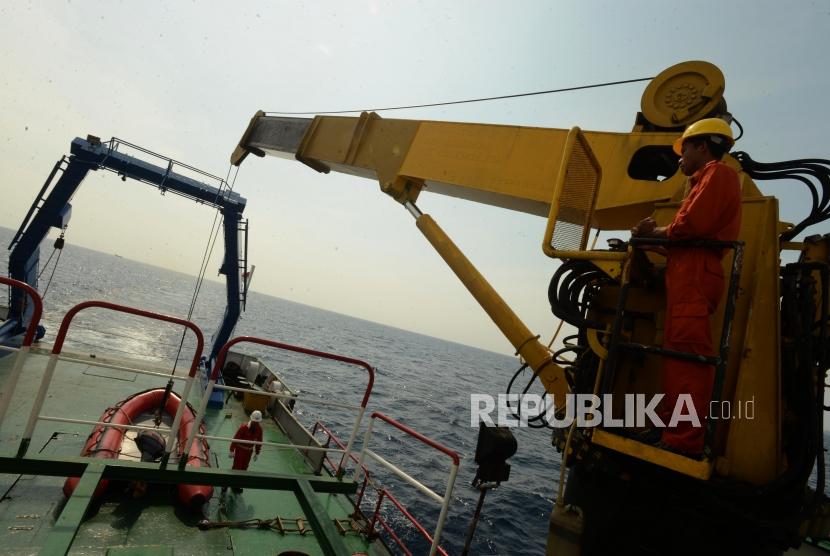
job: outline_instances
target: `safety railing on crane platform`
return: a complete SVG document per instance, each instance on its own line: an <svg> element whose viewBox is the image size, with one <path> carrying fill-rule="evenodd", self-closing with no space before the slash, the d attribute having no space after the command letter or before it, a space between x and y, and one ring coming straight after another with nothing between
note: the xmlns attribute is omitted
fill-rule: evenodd
<svg viewBox="0 0 830 556"><path fill-rule="evenodd" d="M237 443L282 449L296 449L301 451L333 452L342 453L341 463L348 461L364 415L374 382L374 368L366 362L357 359L250 336L241 336L229 340L220 350L197 412L196 422L201 422L204 418L208 402L214 389L235 392L250 392L250 389L234 387L216 383L230 348L236 344L246 342L340 362L361 367L368 371L369 379L361 403L357 405L313 399L296 395L263 391L257 391L257 395L279 400L301 400L305 403L358 411L347 445L344 449L335 449L309 445L289 443L247 441L226 437L198 434L194 427L186 441L185 453L189 453L193 443L197 439Z"/></svg>
<svg viewBox="0 0 830 556"><path fill-rule="evenodd" d="M731 250L733 254L718 352L717 356L709 356L672 350L655 346L622 341L622 325L630 283L625 277L619 294L614 323L609 342L605 376L603 378L602 393L610 392L619 358L619 351L624 350L655 354L661 356L711 365L715 367L715 375L710 403L721 403L727 364L730 350L730 341L733 319L735 313L743 259L744 241L692 240L672 240L660 238L632 238L628 243L633 247L646 247L650 246L725 249ZM703 451L706 458L712 459L714 438L718 421L714 419L707 419Z"/></svg>
<svg viewBox="0 0 830 556"><path fill-rule="evenodd" d="M179 427L196 374L204 345L203 335L199 327L190 321L135 308L102 301L88 301L77 304L68 311L62 320L40 384L31 409L17 453L18 458L25 456L31 441L37 422L44 421L91 425L104 428L109 427L127 430L158 430L153 427L105 422L45 415L41 413L49 388L54 377L58 361L80 362L76 358L60 357L73 318L82 310L90 308L101 308L180 325L189 328L196 336L197 344L188 375L184 377L112 364L95 363L99 366L119 371L162 377L169 380L183 380L185 384L182 397L166 440L165 450L161 460L161 468L165 468L173 449L176 445ZM7 388L0 409L0 417L3 417L14 394L13 388ZM13 370L10 385L15 387L22 368L22 362L19 368ZM186 462L188 458L181 458Z"/></svg>

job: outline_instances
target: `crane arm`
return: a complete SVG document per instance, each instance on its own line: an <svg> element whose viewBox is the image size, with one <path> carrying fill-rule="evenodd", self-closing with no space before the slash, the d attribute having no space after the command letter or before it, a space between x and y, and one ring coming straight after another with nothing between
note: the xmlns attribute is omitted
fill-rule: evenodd
<svg viewBox="0 0 830 556"><path fill-rule="evenodd" d="M416 225L540 379L558 409L562 407L569 388L562 368L553 362L550 352L527 327L431 217L420 212L414 203L423 188L458 197L537 214L548 214L551 204L540 201L547 185L525 166L532 158L518 145L511 147L518 159L505 163L503 156L487 169L467 155L477 152L489 152L476 141L463 152L465 129L472 128L495 149L504 149L498 144L505 139L505 133L523 136L520 128L480 126L399 120L383 120L373 114L365 113L359 118L274 118L258 113L253 119L231 161L239 165L250 152L297 159L321 172L337 171L379 180L382 190L406 206L416 219ZM439 130L425 130L430 124L456 126L455 150L447 143L439 143L446 135ZM546 134L547 130L534 130L530 134L538 142L540 133L564 148L569 132ZM552 163L546 163L552 187L558 170ZM512 171L521 171L520 178L508 182L503 178ZM452 160L443 159L448 151ZM486 188L474 184L484 181Z"/></svg>
<svg viewBox="0 0 830 556"><path fill-rule="evenodd" d="M379 181L382 190L400 202L415 201L422 190L547 217L570 130L515 126L380 118L376 113L364 113L359 117L318 116L313 119L269 116L259 111L253 118L230 159L237 166L250 153L296 159L321 172L336 171ZM677 170L677 159L670 147L678 132L657 131L622 133L584 131L584 135L603 172L603 182L599 189L593 216L595 229L628 229L632 221L650 214L655 203L669 200L686 180Z"/></svg>

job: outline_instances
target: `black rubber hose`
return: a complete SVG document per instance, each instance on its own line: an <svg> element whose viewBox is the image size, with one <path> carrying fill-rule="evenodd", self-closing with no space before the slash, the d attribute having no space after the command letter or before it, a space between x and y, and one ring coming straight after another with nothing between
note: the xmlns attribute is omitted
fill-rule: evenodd
<svg viewBox="0 0 830 556"><path fill-rule="evenodd" d="M799 181L807 186L812 196L812 208L807 217L779 236L783 240L791 240L808 227L830 219L830 160L817 158L801 159L772 163L763 163L753 160L750 155L743 151L739 151L731 154L741 165L743 170L754 179L764 180L781 179L791 179ZM821 188L821 196L816 186L810 178L814 179Z"/></svg>

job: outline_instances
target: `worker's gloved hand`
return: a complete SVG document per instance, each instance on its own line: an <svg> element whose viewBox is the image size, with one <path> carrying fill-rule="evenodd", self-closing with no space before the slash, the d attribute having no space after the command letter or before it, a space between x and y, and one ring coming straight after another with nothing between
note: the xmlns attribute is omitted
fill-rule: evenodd
<svg viewBox="0 0 830 556"><path fill-rule="evenodd" d="M234 459L235 455L234 452L230 452L229 451L228 456L230 459Z"/></svg>
<svg viewBox="0 0 830 556"><path fill-rule="evenodd" d="M257 461L258 457L258 455L256 452L253 456L253 461Z"/></svg>

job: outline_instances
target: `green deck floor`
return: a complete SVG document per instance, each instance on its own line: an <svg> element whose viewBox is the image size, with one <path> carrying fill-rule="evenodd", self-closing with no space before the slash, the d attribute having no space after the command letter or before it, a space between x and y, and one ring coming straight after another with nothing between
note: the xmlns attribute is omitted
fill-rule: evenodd
<svg viewBox="0 0 830 556"><path fill-rule="evenodd" d="M324 554L314 532L281 534L270 530L227 528L202 530L197 527L199 520L233 521L282 518L288 528L294 528L299 517L310 530L311 524L296 495L290 491L244 489L242 493L229 492L221 499L219 487L199 515L177 505L174 489L168 485L153 485L146 496L136 500L120 492L126 487L114 482L104 500L93 503L72 544L69 554L84 555L173 554L177 556L204 554L272 555L288 551L298 551L313 555ZM66 500L62 493L63 478L43 476L0 474L0 492L6 493L0 502L0 552L13 555L38 554L46 544ZM105 408L135 392L164 385L164 379L93 366L100 358L88 359L81 363L60 362L42 413L53 416L97 420ZM25 422L46 364L47 355L31 354L27 361L5 423L0 430L0 455L11 456L16 453ZM91 426L40 421L36 429L27 455L45 457L79 456ZM303 457L295 451L264 448L259 459L251 464L250 471L260 473L296 474L314 477ZM224 409L209 410L206 420L208 435L230 437L247 417L240 403L232 400ZM315 493L316 500L328 514L332 525L334 518L347 519L353 508L345 495ZM350 533L338 536L347 548L347 553L387 554L383 546ZM229 444L215 441L211 445L211 463L221 469L230 469L232 461L227 457ZM264 441L289 442L273 421L265 419ZM0 358L0 384L4 384L11 368L13 356ZM195 394L190 402L196 405Z"/></svg>

